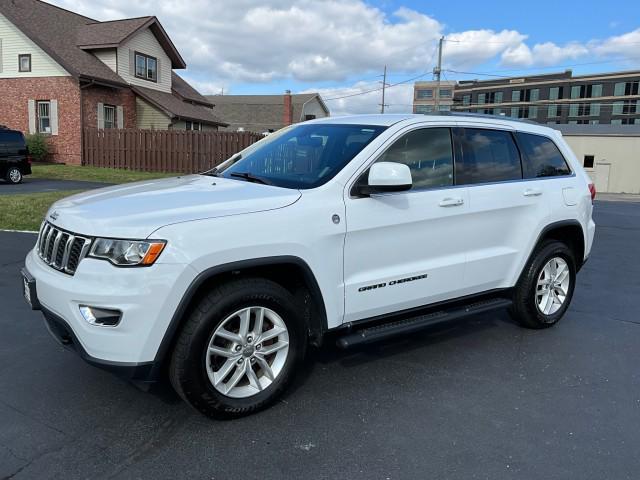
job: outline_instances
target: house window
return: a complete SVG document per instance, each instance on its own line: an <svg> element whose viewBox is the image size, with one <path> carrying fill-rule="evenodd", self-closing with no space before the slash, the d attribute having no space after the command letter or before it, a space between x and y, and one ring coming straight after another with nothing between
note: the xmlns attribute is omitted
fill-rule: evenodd
<svg viewBox="0 0 640 480"><path fill-rule="evenodd" d="M452 111L451 110L451 106L449 105L440 105L439 107L439 111L444 112Z"/></svg>
<svg viewBox="0 0 640 480"><path fill-rule="evenodd" d="M21 54L18 59L19 61L19 72L31 72L32 67L31 60L31 55L29 54Z"/></svg>
<svg viewBox="0 0 640 480"><path fill-rule="evenodd" d="M501 91L497 92L495 92L494 101L493 103L502 103L503 101L503 92Z"/></svg>
<svg viewBox="0 0 640 480"><path fill-rule="evenodd" d="M433 98L433 90L431 89L418 89L416 93L416 98L419 99L429 99Z"/></svg>
<svg viewBox="0 0 640 480"><path fill-rule="evenodd" d="M594 156L592 155L584 155L584 159L583 164L584 168L593 168L594 166Z"/></svg>
<svg viewBox="0 0 640 480"><path fill-rule="evenodd" d="M116 107L109 105L103 105L104 125L104 129L111 129L116 128Z"/></svg>
<svg viewBox="0 0 640 480"><path fill-rule="evenodd" d="M416 105L415 109L415 113L419 114L423 114L432 113L433 111L433 106L431 105Z"/></svg>
<svg viewBox="0 0 640 480"><path fill-rule="evenodd" d="M157 59L153 57L136 52L135 55L135 77L140 78L151 81L157 82Z"/></svg>
<svg viewBox="0 0 640 480"><path fill-rule="evenodd" d="M477 104L484 104L486 100L486 94L484 93L480 93L482 94L478 94Z"/></svg>
<svg viewBox="0 0 640 480"><path fill-rule="evenodd" d="M464 95L463 98L463 105L470 105L471 99L471 95Z"/></svg>
<svg viewBox="0 0 640 480"><path fill-rule="evenodd" d="M511 100L512 102L516 102L520 101L520 90L513 90L511 93Z"/></svg>
<svg viewBox="0 0 640 480"><path fill-rule="evenodd" d="M200 131L202 130L202 126L201 123L197 122L186 121L186 130L189 131Z"/></svg>
<svg viewBox="0 0 640 480"><path fill-rule="evenodd" d="M47 134L51 134L50 115L50 101L39 101L36 103L37 125L37 129L38 133Z"/></svg>
<svg viewBox="0 0 640 480"><path fill-rule="evenodd" d="M305 121L316 119L316 115L310 114L306 114L305 117Z"/></svg>
<svg viewBox="0 0 640 480"><path fill-rule="evenodd" d="M591 93L590 97L601 97L602 95L602 91L603 87L602 84L593 84L595 85L591 85Z"/></svg>
<svg viewBox="0 0 640 480"><path fill-rule="evenodd" d="M450 89L440 89L439 92L439 96L442 98L451 98L452 94L452 90Z"/></svg>
<svg viewBox="0 0 640 480"><path fill-rule="evenodd" d="M558 117L558 105L554 104L552 104L548 106L548 112L547 114L548 118Z"/></svg>

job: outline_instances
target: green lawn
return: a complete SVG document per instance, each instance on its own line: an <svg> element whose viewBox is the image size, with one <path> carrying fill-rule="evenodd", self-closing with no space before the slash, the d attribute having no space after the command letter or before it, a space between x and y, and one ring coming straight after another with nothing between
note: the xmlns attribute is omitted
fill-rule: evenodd
<svg viewBox="0 0 640 480"><path fill-rule="evenodd" d="M81 190L62 191L26 194L0 195L0 229L19 230L29 230L34 231L38 230L43 218L51 204L60 199L83 191ZM174 176L179 174L154 173L140 172L118 169L113 169L79 166L43 164L32 164L33 175L25 177L27 182L32 178L40 178L64 180L76 180L111 183L116 184Z"/></svg>
<svg viewBox="0 0 640 480"><path fill-rule="evenodd" d="M31 178L40 178L64 180L77 180L99 182L112 183L116 184L158 178L170 177L180 175L176 173L158 173L140 172L121 169L114 169L83 166L62 165L50 164L40 164L34 163L32 166L32 173Z"/></svg>
<svg viewBox="0 0 640 480"><path fill-rule="evenodd" d="M37 231L45 215L51 204L60 199L73 194L81 192L82 190L75 191L62 191L26 194L6 195L0 195L0 229L21 230Z"/></svg>

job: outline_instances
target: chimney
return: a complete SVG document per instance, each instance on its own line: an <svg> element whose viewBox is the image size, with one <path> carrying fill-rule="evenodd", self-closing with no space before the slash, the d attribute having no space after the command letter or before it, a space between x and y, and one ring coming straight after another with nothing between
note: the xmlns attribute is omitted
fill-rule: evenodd
<svg viewBox="0 0 640 480"><path fill-rule="evenodd" d="M290 90L286 90L283 98L284 102L283 115L283 124L286 126L293 124L293 108L291 92Z"/></svg>

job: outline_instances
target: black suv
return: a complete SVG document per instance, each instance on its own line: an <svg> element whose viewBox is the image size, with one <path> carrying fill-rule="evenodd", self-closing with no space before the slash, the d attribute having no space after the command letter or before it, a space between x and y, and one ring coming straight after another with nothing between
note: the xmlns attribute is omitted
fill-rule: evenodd
<svg viewBox="0 0 640 480"><path fill-rule="evenodd" d="M12 130L0 125L0 178L4 178L8 183L17 184L21 182L24 175L31 174L31 158L23 134L19 131Z"/></svg>

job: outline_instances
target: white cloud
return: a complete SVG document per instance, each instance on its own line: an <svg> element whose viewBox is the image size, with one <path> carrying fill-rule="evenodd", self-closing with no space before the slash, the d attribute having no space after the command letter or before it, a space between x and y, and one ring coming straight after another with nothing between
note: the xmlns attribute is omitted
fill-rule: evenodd
<svg viewBox="0 0 640 480"><path fill-rule="evenodd" d="M367 114L380 112L382 97L381 86L380 82L358 82L350 87L330 88L310 89L299 93L319 92L324 99L330 99L338 97L346 97L326 101L332 116L336 116L352 114ZM385 95L386 113L412 113L413 83L405 83L387 88Z"/></svg>
<svg viewBox="0 0 640 480"><path fill-rule="evenodd" d="M630 60L640 60L640 28L635 30L621 35L611 37L603 41L591 41L588 45L593 52L600 56L612 56L623 57Z"/></svg>
<svg viewBox="0 0 640 480"><path fill-rule="evenodd" d="M434 17L405 7L400 8L390 15L362 0L193 0L189 2L169 0L49 0L60 6L102 20L148 15L157 15L188 64L187 78L205 93L217 93L224 87L226 91L241 83L297 82L314 87L326 81L349 82L346 87L321 90L328 95L340 91L356 91L364 85L348 79L372 77L386 65L390 72L412 75L430 71L434 64L438 38L446 31L445 26ZM510 29L501 30L477 29L459 32L448 32L444 50L444 67L453 70L469 70L494 60L511 67L547 67L586 57L607 58L614 56L637 62L640 58L640 29L618 36L583 43L573 42L561 45L551 42L543 42L529 46L526 34ZM330 103L334 112L376 110L374 99L378 94L373 93ZM389 89L389 104L411 104L410 85Z"/></svg>
<svg viewBox="0 0 640 480"><path fill-rule="evenodd" d="M546 43L537 44L530 48L524 43L512 48L507 49L501 56L501 60L503 65L518 67L521 66L527 67L536 66L543 67L556 65L569 60L574 60L587 55L591 52L585 45L576 42L572 42L563 46L559 46L551 42L544 42Z"/></svg>

